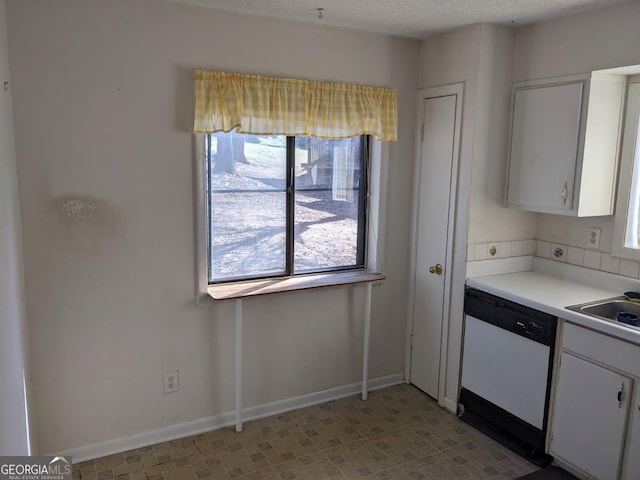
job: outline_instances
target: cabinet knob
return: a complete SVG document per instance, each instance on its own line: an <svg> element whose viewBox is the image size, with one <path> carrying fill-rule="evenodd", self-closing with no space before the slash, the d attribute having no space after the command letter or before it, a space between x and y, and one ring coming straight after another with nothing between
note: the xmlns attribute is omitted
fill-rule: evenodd
<svg viewBox="0 0 640 480"><path fill-rule="evenodd" d="M621 408L622 406L623 397L624 389L624 382L623 382L620 387L617 393L618 408Z"/></svg>
<svg viewBox="0 0 640 480"><path fill-rule="evenodd" d="M566 203L568 195L568 185L566 181L561 192L561 198L564 206Z"/></svg>

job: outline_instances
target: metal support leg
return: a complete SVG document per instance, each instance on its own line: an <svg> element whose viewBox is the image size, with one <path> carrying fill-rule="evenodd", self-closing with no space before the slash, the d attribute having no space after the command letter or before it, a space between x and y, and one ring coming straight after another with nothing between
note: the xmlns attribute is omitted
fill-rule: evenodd
<svg viewBox="0 0 640 480"><path fill-rule="evenodd" d="M372 285L369 281L366 285L366 292L364 326L363 364L362 393L362 400L368 400L368 387L369 353L370 336L371 316Z"/></svg>
<svg viewBox="0 0 640 480"><path fill-rule="evenodd" d="M236 328L235 359L235 396L236 418L236 432L242 432L242 299L237 299L235 312Z"/></svg>

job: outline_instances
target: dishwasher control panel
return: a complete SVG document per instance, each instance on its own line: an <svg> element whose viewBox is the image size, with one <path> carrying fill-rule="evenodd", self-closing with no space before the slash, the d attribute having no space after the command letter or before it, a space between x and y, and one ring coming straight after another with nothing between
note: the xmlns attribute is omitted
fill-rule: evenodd
<svg viewBox="0 0 640 480"><path fill-rule="evenodd" d="M537 336L543 338L545 334L545 326L539 322L531 320L526 320L524 321L516 321L516 328L526 335L531 336Z"/></svg>
<svg viewBox="0 0 640 480"><path fill-rule="evenodd" d="M550 315L473 288L467 288L465 294L465 303L464 307L465 313L474 317L545 345L553 345L555 341L557 318Z"/></svg>

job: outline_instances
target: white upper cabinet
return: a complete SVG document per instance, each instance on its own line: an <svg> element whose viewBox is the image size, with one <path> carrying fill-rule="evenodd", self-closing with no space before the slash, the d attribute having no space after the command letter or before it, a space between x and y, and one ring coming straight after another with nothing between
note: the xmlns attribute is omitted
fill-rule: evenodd
<svg viewBox="0 0 640 480"><path fill-rule="evenodd" d="M513 90L508 172L507 207L539 212L578 216L613 215L620 132L626 77L619 75L593 73L593 74L515 83Z"/></svg>

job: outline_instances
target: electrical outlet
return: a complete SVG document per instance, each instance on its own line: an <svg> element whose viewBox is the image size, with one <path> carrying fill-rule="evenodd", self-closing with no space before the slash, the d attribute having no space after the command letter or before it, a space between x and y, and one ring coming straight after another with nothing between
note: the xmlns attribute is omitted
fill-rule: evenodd
<svg viewBox="0 0 640 480"><path fill-rule="evenodd" d="M590 227L588 230L588 240L587 238L589 248L598 249L600 244L600 234L601 230L598 228Z"/></svg>
<svg viewBox="0 0 640 480"><path fill-rule="evenodd" d="M175 371L165 372L163 375L164 393L166 394L170 393L177 392L179 388L179 373L176 369Z"/></svg>

